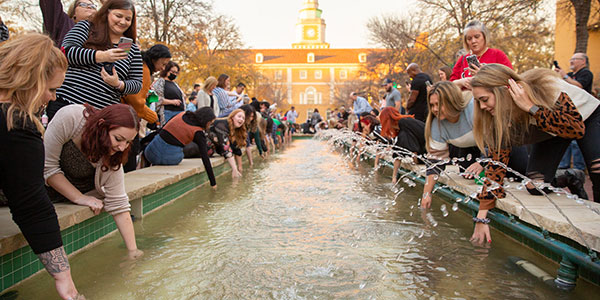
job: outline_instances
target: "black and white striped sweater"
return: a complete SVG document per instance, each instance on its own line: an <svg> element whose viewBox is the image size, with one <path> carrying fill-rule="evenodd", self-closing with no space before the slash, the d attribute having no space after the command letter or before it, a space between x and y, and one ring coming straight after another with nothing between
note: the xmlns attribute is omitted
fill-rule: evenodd
<svg viewBox="0 0 600 300"><path fill-rule="evenodd" d="M137 45L133 43L127 58L114 63L119 79L125 83L125 87L123 93L105 83L100 74L103 63L96 63L95 57L97 50L89 49L83 47L88 38L91 24L87 21L80 21L68 32L63 41L62 48L65 53L69 64L65 79L62 86L57 91L58 97L71 103L79 104L88 103L96 108L100 109L113 104L120 103L121 96L125 94L137 94L142 88L143 66L140 51Z"/></svg>

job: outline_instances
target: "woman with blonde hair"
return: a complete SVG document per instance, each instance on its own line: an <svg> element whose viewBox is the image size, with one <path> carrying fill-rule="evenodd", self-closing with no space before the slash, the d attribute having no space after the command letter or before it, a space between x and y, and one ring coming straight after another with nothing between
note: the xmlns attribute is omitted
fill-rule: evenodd
<svg viewBox="0 0 600 300"><path fill-rule="evenodd" d="M452 73L449 79L464 90L471 90L470 80L477 73L481 66L477 66L468 62L467 57L471 55L475 55L480 64L484 64L497 63L502 64L512 69L512 64L504 52L498 49L493 48L489 48L491 41L491 37L490 33L484 24L478 20L473 20L466 25L463 34L463 45L467 53L459 57L453 68Z"/></svg>
<svg viewBox="0 0 600 300"><path fill-rule="evenodd" d="M519 75L509 68L499 64L484 65L472 81L473 93L476 102L473 131L476 143L481 150L488 148L494 160L506 164L509 160L509 154L513 146L525 144L532 144L526 175L533 180L542 180L546 183L552 182L559 163L571 140L576 139L583 153L593 185L594 201L600 201L600 150L597 146L597 142L600 138L600 115L599 102L585 91L562 80L552 71L547 69L534 69ZM501 186L507 170L497 165L490 165L485 172L485 185L478 197L480 202L479 213L475 219L476 225L472 240L476 242L491 242L488 225L487 211L495 206L495 199L506 197ZM529 181L526 188L533 194L539 194L538 189ZM488 189L492 184L490 180L500 184L493 189Z"/></svg>
<svg viewBox="0 0 600 300"><path fill-rule="evenodd" d="M216 96L213 94L213 90L217 87L218 82L216 78L211 76L206 78L202 86L202 88L198 93L196 98L197 102L197 107L199 108L207 106L212 108L216 116L219 116L220 110Z"/></svg>
<svg viewBox="0 0 600 300"><path fill-rule="evenodd" d="M434 84L428 93L428 102L429 110L425 125L425 139L429 160L433 163L426 170L426 177L421 204L422 208L429 208L432 200L432 191L438 178L445 166L439 164L439 160L455 157L463 157L463 161L458 163L464 170L464 178L472 178L483 170L483 166L475 160L481 156L473 135L474 102L472 98L465 101L458 87L449 81L444 81ZM523 146L512 150L511 167L520 172L525 170L527 153Z"/></svg>
<svg viewBox="0 0 600 300"><path fill-rule="evenodd" d="M80 298L71 276L69 263L63 245L57 215L46 191L43 174L44 166L44 148L42 137L44 129L39 119L39 113L48 102L54 100L56 90L63 82L67 68L67 60L49 37L38 34L24 34L6 42L0 46L0 66L3 71L0 75L0 187L7 199L13 220L19 227L30 246L54 280L56 289L61 298L66 299Z"/></svg>

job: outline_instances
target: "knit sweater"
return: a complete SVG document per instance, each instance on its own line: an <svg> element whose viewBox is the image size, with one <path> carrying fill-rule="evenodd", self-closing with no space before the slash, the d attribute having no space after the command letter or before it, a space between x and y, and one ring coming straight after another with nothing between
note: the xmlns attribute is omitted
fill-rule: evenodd
<svg viewBox="0 0 600 300"><path fill-rule="evenodd" d="M72 139L79 148L81 144L81 135L86 122L84 115L85 106L81 105L68 105L59 110L49 124L44 137L45 157L44 178L47 184L48 178L59 173L63 173L60 167L59 161L63 145ZM110 214L114 215L130 210L129 198L125 191L124 178L124 171L122 165L116 171L111 168L105 171L102 170L102 161L95 163L90 163L96 168L95 179L95 191L103 198L104 208Z"/></svg>

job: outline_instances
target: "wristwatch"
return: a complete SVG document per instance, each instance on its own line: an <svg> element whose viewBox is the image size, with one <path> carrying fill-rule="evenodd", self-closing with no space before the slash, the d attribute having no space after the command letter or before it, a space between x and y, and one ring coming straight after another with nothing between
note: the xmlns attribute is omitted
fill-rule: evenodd
<svg viewBox="0 0 600 300"><path fill-rule="evenodd" d="M533 105L529 110L529 114L533 116L534 115L536 114L539 109L540 108L536 105Z"/></svg>
<svg viewBox="0 0 600 300"><path fill-rule="evenodd" d="M571 78L567 75L566 75L562 77L564 78L562 79L568 80L566 79Z"/></svg>

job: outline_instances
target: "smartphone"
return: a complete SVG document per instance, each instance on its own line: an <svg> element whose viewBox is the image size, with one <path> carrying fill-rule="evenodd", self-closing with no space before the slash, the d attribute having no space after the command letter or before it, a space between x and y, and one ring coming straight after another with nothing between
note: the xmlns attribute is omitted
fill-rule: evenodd
<svg viewBox="0 0 600 300"><path fill-rule="evenodd" d="M130 51L133 41L131 38L123 37L121 37L119 41L118 48L123 49L127 54Z"/></svg>
<svg viewBox="0 0 600 300"><path fill-rule="evenodd" d="M104 69L108 74L112 76L113 75L113 71L114 63L109 63L107 62L103 64Z"/></svg>
<svg viewBox="0 0 600 300"><path fill-rule="evenodd" d="M479 61L478 60L476 55L470 55L466 57L467 62L469 65L473 65L479 67L481 67L481 65Z"/></svg>
<svg viewBox="0 0 600 300"><path fill-rule="evenodd" d="M558 64L557 60L555 60L554 59L553 64L556 69L560 69L559 65Z"/></svg>

